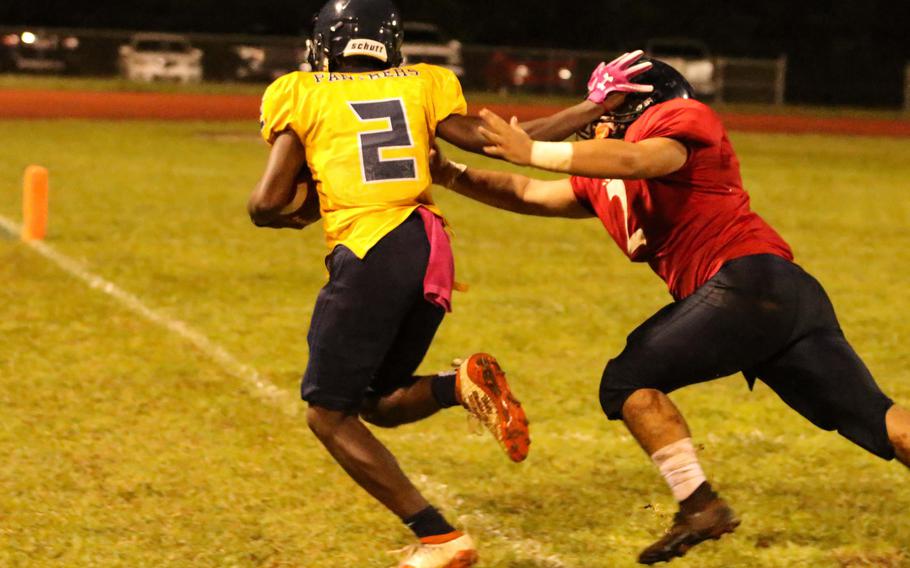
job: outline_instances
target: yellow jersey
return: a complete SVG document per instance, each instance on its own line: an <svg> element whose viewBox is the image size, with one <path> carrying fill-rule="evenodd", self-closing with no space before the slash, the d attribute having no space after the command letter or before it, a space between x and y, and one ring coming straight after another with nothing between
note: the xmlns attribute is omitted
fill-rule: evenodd
<svg viewBox="0 0 910 568"><path fill-rule="evenodd" d="M263 97L261 113L261 134L270 145L281 131L293 129L305 146L308 166L316 182L327 243L330 249L341 243L361 259L384 236L408 218L417 207L423 205L441 217L441 213L433 203L430 190L429 149L434 140L437 124L452 114L466 114L466 104L458 78L448 69L425 63L381 71L357 73L297 72L283 76L268 87Z"/></svg>

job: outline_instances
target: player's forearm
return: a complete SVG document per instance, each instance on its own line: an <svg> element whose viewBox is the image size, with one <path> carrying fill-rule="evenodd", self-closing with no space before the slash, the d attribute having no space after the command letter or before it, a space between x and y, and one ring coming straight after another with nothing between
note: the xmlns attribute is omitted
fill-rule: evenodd
<svg viewBox="0 0 910 568"><path fill-rule="evenodd" d="M270 227L277 228L274 223L279 223L282 216L282 211L289 200L287 192L269 191L264 182L260 182L249 198L247 206L247 210L251 220L256 226L263 227Z"/></svg>
<svg viewBox="0 0 910 568"><path fill-rule="evenodd" d="M278 216L279 211L266 208L261 208L251 201L247 206L247 210L251 221L258 227L268 227Z"/></svg>
<svg viewBox="0 0 910 568"><path fill-rule="evenodd" d="M470 168L460 171L455 166L450 164L439 181L434 177L434 181L466 197L497 208L523 214L538 215L542 214L534 204L528 203L524 200L524 191L530 181L529 177L497 171Z"/></svg>
<svg viewBox="0 0 910 568"><path fill-rule="evenodd" d="M573 174L589 177L616 179L635 179L647 177L648 171L646 160L644 160L640 148L633 144L618 140L606 139L575 142L571 170Z"/></svg>
<svg viewBox="0 0 910 568"><path fill-rule="evenodd" d="M547 143L535 142L531 148L530 165L544 169L586 177L612 179L644 179L665 173L646 147L618 140L606 139L599 139L572 143Z"/></svg>
<svg viewBox="0 0 910 568"><path fill-rule="evenodd" d="M293 199L296 193L297 178L305 172L307 176L305 148L294 131L289 129L278 134L272 146L264 173L249 198L247 208L250 217L254 224L261 227L272 227L281 223L280 218L284 209Z"/></svg>
<svg viewBox="0 0 910 568"><path fill-rule="evenodd" d="M544 141L562 141L586 125L602 116L605 110L602 106L586 100L550 116L523 122L520 125L532 139Z"/></svg>
<svg viewBox="0 0 910 568"><path fill-rule="evenodd" d="M257 226L262 227L266 227L279 216L282 206L270 203L263 200L260 190L258 188L251 196L247 205L247 211L252 222Z"/></svg>
<svg viewBox="0 0 910 568"><path fill-rule="evenodd" d="M534 140L557 141L563 140L603 114L605 107L586 101L578 104L549 116L524 122L520 125ZM438 124L436 134L441 138L463 150L483 154L483 148L490 143L480 134L479 128L484 122L477 116L454 115Z"/></svg>
<svg viewBox="0 0 910 568"><path fill-rule="evenodd" d="M291 229L300 230L308 226L308 223L301 221L298 217L287 215L281 215L274 218L263 224L257 224L257 226L261 228L282 229Z"/></svg>

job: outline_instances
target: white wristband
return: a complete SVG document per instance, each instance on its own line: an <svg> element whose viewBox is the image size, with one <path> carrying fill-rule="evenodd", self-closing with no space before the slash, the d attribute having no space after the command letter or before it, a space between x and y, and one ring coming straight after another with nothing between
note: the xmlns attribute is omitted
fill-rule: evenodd
<svg viewBox="0 0 910 568"><path fill-rule="evenodd" d="M572 142L547 142L533 141L531 150L530 165L543 169L553 171L566 172L570 171L574 152L574 148Z"/></svg>

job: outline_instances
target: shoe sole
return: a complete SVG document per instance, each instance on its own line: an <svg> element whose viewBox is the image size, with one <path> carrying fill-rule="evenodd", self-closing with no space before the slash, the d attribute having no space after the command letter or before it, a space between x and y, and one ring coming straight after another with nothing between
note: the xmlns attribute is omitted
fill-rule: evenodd
<svg viewBox="0 0 910 568"><path fill-rule="evenodd" d="M488 396L497 403L496 411L499 418L500 436L500 441L510 459L515 462L520 462L527 458L530 444L529 423L521 404L511 392L504 373L495 358L486 354L479 354L474 361L469 360L468 367L469 378ZM480 368L480 381L475 380L474 368ZM472 368L471 363L475 363L476 367Z"/></svg>

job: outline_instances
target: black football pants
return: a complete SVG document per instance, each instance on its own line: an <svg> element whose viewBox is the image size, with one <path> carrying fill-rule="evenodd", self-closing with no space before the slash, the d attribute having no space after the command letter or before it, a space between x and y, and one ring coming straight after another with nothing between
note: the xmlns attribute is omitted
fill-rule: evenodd
<svg viewBox="0 0 910 568"><path fill-rule="evenodd" d="M757 377L767 384L782 400L821 429L835 430L861 447L887 460L895 457L885 427L885 414L894 403L879 389L869 371L844 337L828 296L817 280L793 263L773 255L755 255L732 260L690 297L666 306L632 332L622 353L606 365L600 388L600 402L609 419L621 419L622 404L636 390L650 388L667 393L685 386L743 372L751 385Z"/></svg>

